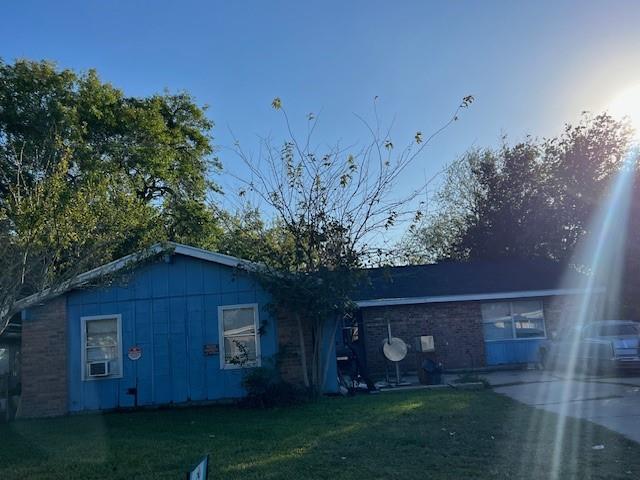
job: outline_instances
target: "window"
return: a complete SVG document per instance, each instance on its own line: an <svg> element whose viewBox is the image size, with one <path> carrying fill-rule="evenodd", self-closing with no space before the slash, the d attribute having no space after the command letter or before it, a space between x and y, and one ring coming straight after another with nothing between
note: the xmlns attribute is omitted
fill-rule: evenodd
<svg viewBox="0 0 640 480"><path fill-rule="evenodd" d="M590 335L586 335L584 336L597 337L607 337L611 336L615 337L624 336L638 336L640 333L637 326L633 324L604 324L602 325L596 325L591 328Z"/></svg>
<svg viewBox="0 0 640 480"><path fill-rule="evenodd" d="M107 315L103 316L81 317L82 331L83 357L83 380L94 380L104 378L118 378L122 376L122 354L121 321L121 315Z"/></svg>
<svg viewBox="0 0 640 480"><path fill-rule="evenodd" d="M486 304L482 304L482 313L484 337L486 341L535 338L543 338L546 336L542 304L541 300L526 300L528 301L501 302Z"/></svg>
<svg viewBox="0 0 640 480"><path fill-rule="evenodd" d="M257 304L221 306L218 313L221 344L220 350L221 368L226 369L260 365L260 347L258 327L258 308Z"/></svg>

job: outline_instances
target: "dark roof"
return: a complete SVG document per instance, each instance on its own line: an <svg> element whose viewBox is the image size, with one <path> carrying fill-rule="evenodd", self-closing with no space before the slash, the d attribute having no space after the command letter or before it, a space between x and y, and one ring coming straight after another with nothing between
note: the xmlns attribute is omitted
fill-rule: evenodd
<svg viewBox="0 0 640 480"><path fill-rule="evenodd" d="M511 292L550 290L562 288L580 288L582 276L574 270L554 261L537 259L521 260L505 260L492 261L458 262L446 262L435 264L365 269L366 277L353 300L391 299L396 298L429 297L467 295L476 295Z"/></svg>

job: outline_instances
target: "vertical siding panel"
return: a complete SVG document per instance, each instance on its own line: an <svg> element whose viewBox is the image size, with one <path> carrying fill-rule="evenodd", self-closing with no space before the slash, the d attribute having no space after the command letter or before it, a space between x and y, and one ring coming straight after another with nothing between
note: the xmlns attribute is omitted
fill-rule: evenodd
<svg viewBox="0 0 640 480"><path fill-rule="evenodd" d="M203 352L204 339L203 324L204 317L203 312L203 295L197 295L187 298L188 345L188 360L187 360L189 372L190 396L192 400L206 400L205 364L205 358Z"/></svg>
<svg viewBox="0 0 640 480"><path fill-rule="evenodd" d="M179 297L185 295L186 275L187 275L186 266L189 263L181 257L174 257L170 263L166 265L167 269L163 272L167 277L168 291L168 295L172 297Z"/></svg>
<svg viewBox="0 0 640 480"><path fill-rule="evenodd" d="M153 299L153 340L154 344L153 367L153 395L155 404L165 404L171 402L171 374L169 344L169 318L168 301L165 299Z"/></svg>
<svg viewBox="0 0 640 480"><path fill-rule="evenodd" d="M148 266L142 266L139 271L131 280L130 284L134 286L135 290L135 299L147 299L153 297L152 280L152 267Z"/></svg>
<svg viewBox="0 0 640 480"><path fill-rule="evenodd" d="M542 341L539 339L533 339L529 340L509 340L485 342L486 365L520 364L525 363L534 363L539 361L539 348Z"/></svg>
<svg viewBox="0 0 640 480"><path fill-rule="evenodd" d="M120 301L115 308L104 314L116 313L120 313L122 317L122 344L121 348L122 354L122 364L123 378L113 382L116 390L117 402L115 406L122 407L131 407L135 405L135 397L127 393L128 389L135 387L136 379L136 369L135 362L128 359L127 354L128 348L136 344L136 322L137 314L134 301ZM131 295L121 295L121 289L117 289L119 298L133 297ZM111 382L105 379L105 383Z"/></svg>
<svg viewBox="0 0 640 480"><path fill-rule="evenodd" d="M117 283L112 289L116 295L116 300L121 302L124 301L128 301L134 299L136 296L135 281L131 278L125 278L121 280L123 281Z"/></svg>
<svg viewBox="0 0 640 480"><path fill-rule="evenodd" d="M171 377L171 392L173 402L183 402L187 400L189 396L188 387L188 379L186 339L186 315L185 296L170 298L170 327L169 342Z"/></svg>
<svg viewBox="0 0 640 480"><path fill-rule="evenodd" d="M212 265L203 266L203 293L208 294L217 294L221 292L220 282L219 269L212 266Z"/></svg>
<svg viewBox="0 0 640 480"><path fill-rule="evenodd" d="M103 304L115 302L117 301L117 289L112 287L113 288L100 288L96 290L97 296L97 301ZM92 302L92 298L85 298L85 302L89 303Z"/></svg>
<svg viewBox="0 0 640 480"><path fill-rule="evenodd" d="M254 290L247 290L243 291L239 291L237 294L237 303L240 304L246 304L255 303L256 301L256 295Z"/></svg>
<svg viewBox="0 0 640 480"><path fill-rule="evenodd" d="M100 397L98 389L99 385L99 381L87 381L83 383L83 409L91 410L95 410L100 409Z"/></svg>
<svg viewBox="0 0 640 480"><path fill-rule="evenodd" d="M135 304L135 319L136 323L135 334L135 344L139 346L142 350L142 357L137 361L133 362L135 375L134 383L138 390L138 405L149 405L153 403L152 384L151 380L153 375L152 366L153 351L152 328L152 317L151 300L144 300L137 300Z"/></svg>
<svg viewBox="0 0 640 480"><path fill-rule="evenodd" d="M225 292L227 293L222 293L220 296L220 305L233 305L238 304L241 302L239 300L239 296L238 292Z"/></svg>
<svg viewBox="0 0 640 480"><path fill-rule="evenodd" d="M219 344L218 319L218 306L222 304L220 295L205 295L204 319L205 327L204 331L205 335L205 343ZM220 369L220 359L219 355L205 357L206 371L206 391L207 399L216 399L222 397L224 385L223 384L222 373Z"/></svg>
<svg viewBox="0 0 640 480"><path fill-rule="evenodd" d="M151 275L151 282L152 294L154 298L166 298L169 294L169 290L168 279L170 275L169 264L163 262L156 264L150 273Z"/></svg>
<svg viewBox="0 0 640 480"><path fill-rule="evenodd" d="M218 275L219 281L219 293L223 294L233 292L233 293L237 292L234 270L230 268L222 268L218 267L216 270Z"/></svg>
<svg viewBox="0 0 640 480"><path fill-rule="evenodd" d="M190 260L185 273L186 279L186 293L189 295L202 295L204 292L204 286L203 271L205 267L204 262Z"/></svg>

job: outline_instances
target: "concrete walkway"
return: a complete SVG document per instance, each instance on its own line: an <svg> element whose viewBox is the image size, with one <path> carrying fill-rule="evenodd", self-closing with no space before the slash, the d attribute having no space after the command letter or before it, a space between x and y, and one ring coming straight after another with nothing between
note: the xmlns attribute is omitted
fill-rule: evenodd
<svg viewBox="0 0 640 480"><path fill-rule="evenodd" d="M536 371L505 371L488 373L480 375L487 379L495 391L531 406L559 414L588 420L618 432L635 441L640 442L640 376L606 377L575 376L571 378L566 378L558 374Z"/></svg>

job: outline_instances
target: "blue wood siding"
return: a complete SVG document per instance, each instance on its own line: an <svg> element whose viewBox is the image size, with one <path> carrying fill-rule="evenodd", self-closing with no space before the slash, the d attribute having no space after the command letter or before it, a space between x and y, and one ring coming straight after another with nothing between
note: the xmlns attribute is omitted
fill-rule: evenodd
<svg viewBox="0 0 640 480"><path fill-rule="evenodd" d="M485 342L485 348L486 362L489 366L510 364L527 363L534 363L539 361L539 348L544 339L532 339L530 340L511 340L489 341Z"/></svg>
<svg viewBox="0 0 640 480"><path fill-rule="evenodd" d="M126 285L76 291L68 294L69 360L69 395L71 411L107 409L134 406L134 396L126 394L129 388L138 387L138 405L156 405L201 400L210 400L242 396L241 370L220 370L219 355L203 356L203 344L220 344L218 329L218 307L224 305L258 303L260 323L267 322L260 340L263 362L277 352L277 326L268 311L269 296L248 276L228 267L183 256L175 255L169 264L161 261L138 269L127 278ZM81 341L81 316L120 314L122 318L123 364L123 378L83 381L81 369L82 348ZM127 359L127 348L136 345L142 348L142 358L136 362Z"/></svg>

